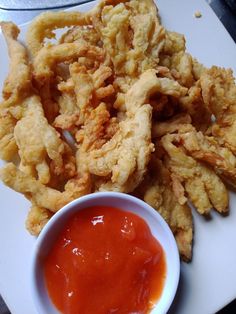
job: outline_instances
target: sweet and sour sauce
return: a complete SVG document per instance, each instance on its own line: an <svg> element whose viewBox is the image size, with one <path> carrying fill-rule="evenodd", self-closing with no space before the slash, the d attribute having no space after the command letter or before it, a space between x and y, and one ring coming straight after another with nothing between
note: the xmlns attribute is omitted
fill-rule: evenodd
<svg viewBox="0 0 236 314"><path fill-rule="evenodd" d="M149 313L153 306L161 295L165 281L166 271L165 255L160 244L153 236L146 222L140 217L132 213L115 208L98 206L83 209L77 213L68 221L51 250L44 263L44 271L46 284L50 298L59 311L66 314L101 314L116 313L121 314L140 313Z"/></svg>

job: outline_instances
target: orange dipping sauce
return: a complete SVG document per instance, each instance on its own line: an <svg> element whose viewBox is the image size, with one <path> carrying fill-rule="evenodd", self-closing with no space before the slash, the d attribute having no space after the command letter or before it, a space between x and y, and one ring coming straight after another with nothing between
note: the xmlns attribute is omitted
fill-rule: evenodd
<svg viewBox="0 0 236 314"><path fill-rule="evenodd" d="M112 314L149 313L155 303L161 295L165 281L166 271L165 255L161 246L152 235L148 226L144 220L135 214L115 208L98 206L87 208L78 212L67 224L60 234L51 251L45 261L44 266L45 279L49 295L53 303L60 312L68 314Z"/></svg>

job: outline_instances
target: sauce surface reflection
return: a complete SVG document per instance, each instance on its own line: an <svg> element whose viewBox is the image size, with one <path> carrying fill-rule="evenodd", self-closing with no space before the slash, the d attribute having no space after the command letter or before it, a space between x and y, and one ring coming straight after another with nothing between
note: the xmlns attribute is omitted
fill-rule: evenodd
<svg viewBox="0 0 236 314"><path fill-rule="evenodd" d="M161 246L152 235L148 226L142 218L132 213L109 207L91 207L78 212L66 225L60 234L45 262L44 266L45 278L48 291L53 303L62 313L71 314L77 314L81 313L94 314L117 313L121 314L136 313L148 313L161 294L165 282L166 268L165 255Z"/></svg>

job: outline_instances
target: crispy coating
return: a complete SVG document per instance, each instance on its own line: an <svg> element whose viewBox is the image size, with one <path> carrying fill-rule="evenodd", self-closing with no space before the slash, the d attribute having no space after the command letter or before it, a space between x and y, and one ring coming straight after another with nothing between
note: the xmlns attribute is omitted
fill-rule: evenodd
<svg viewBox="0 0 236 314"><path fill-rule="evenodd" d="M129 87L138 75L151 68L155 68L158 63L158 55L164 44L165 30L160 24L157 17L157 8L152 0L145 1L141 0L133 0L131 1L119 1L114 3L107 1L101 1L96 9L92 19L96 29L99 33L103 42L105 48L113 64L115 73L118 76L116 81L118 85L123 92L127 91Z"/></svg>
<svg viewBox="0 0 236 314"><path fill-rule="evenodd" d="M209 127L211 124L212 113L204 103L202 95L202 91L200 87L196 84L189 88L187 95L179 99L179 102L183 110L189 112L187 113L191 116L192 122L192 123L195 127L197 130L205 132Z"/></svg>
<svg viewBox="0 0 236 314"><path fill-rule="evenodd" d="M62 97L67 98L64 106L64 102L60 103L61 112L62 114L57 117L54 122L54 126L64 129L71 129L83 124L86 120L90 114L93 109L98 105L101 100L114 94L115 92L113 85L111 84L106 85L105 81L111 77L113 73L111 68L102 64L92 73L89 72L84 65L80 66L79 62L75 62L70 65L69 70L71 75L72 81L69 82L69 86L66 87L66 93L62 94ZM74 98L74 105L77 109L68 110L71 106L67 104L68 98ZM63 101L63 98L60 100ZM73 94L71 94L71 90Z"/></svg>
<svg viewBox="0 0 236 314"><path fill-rule="evenodd" d="M128 95L132 94L132 96L127 96L125 101L129 100L127 105L126 103L127 111L131 110L135 110L137 108L138 104L150 97L152 94L157 93L168 95L178 98L185 96L187 92L187 88L183 87L176 81L165 77L158 77L158 71L150 69L143 73L140 77L139 82L137 82L135 86L140 87L135 89L134 84L127 94ZM146 91L143 95L142 91Z"/></svg>
<svg viewBox="0 0 236 314"><path fill-rule="evenodd" d="M46 224L52 216L52 212L44 208L39 207L33 204L27 216L26 223L26 228L32 235L37 236L38 236L41 231Z"/></svg>
<svg viewBox="0 0 236 314"><path fill-rule="evenodd" d="M92 25L84 26L76 26L71 29L70 29L65 33L62 36L59 41L59 43L72 43L77 41L80 42L88 43L91 45L95 46L99 46L103 43L102 42L98 33Z"/></svg>
<svg viewBox="0 0 236 314"><path fill-rule="evenodd" d="M193 127L189 125L189 129L185 128L179 128L178 141L180 141L186 150L188 154L189 154L196 159L204 162L210 165L215 171L217 173L224 178L234 186L236 185L236 158L232 152L226 147L220 146L218 142L214 137L210 136L206 136L201 132L197 132Z"/></svg>
<svg viewBox="0 0 236 314"><path fill-rule="evenodd" d="M81 169L85 167L92 173L104 177L111 175L111 180L99 187L99 190L132 191L142 178L145 172L146 164L152 150L150 128L149 130L151 119L151 108L148 104L139 108L132 119L128 119L124 122L119 124L119 128L112 138L100 148L87 152L85 150L85 140L82 147L78 151L78 155L77 155L79 167ZM142 119L145 123L146 127L142 129Z"/></svg>
<svg viewBox="0 0 236 314"><path fill-rule="evenodd" d="M186 204L179 204L171 188L171 178L170 173L161 161L156 157L154 153L148 167L148 174L134 193L136 195L140 197L151 206L158 211L170 226L176 239L180 254L183 260L190 261L192 256L193 225L193 221L190 207Z"/></svg>
<svg viewBox="0 0 236 314"><path fill-rule="evenodd" d="M102 49L95 46L91 46L87 44L75 42L76 43L67 43L51 46L47 46L42 48L36 56L34 60L33 66L34 76L35 79L40 85L52 76L54 75L53 69L55 65L61 62L72 60L78 58L82 56L100 61L102 61L104 57L104 54Z"/></svg>
<svg viewBox="0 0 236 314"><path fill-rule="evenodd" d="M9 72L7 78L5 79L2 92L3 100L0 104L0 158L8 161L12 160L18 151L15 139L13 134L18 115L21 115L22 107L18 104L22 99L23 94L27 93L31 87L31 74L26 50L23 45L18 42L17 39L19 32L18 26L10 22L1 22L0 25L4 36L7 43L10 62ZM9 111L6 109L10 108Z"/></svg>
<svg viewBox="0 0 236 314"><path fill-rule="evenodd" d="M63 142L60 138L55 129L48 124L47 120L44 116L43 109L39 97L33 96L26 100L26 104L27 108L22 119L17 122L14 131L14 135L19 151L22 166L27 167L32 176L36 172L40 182L44 184L48 183L50 179L49 167L47 163L48 158L54 162L58 173L60 173L63 164L62 155L65 149Z"/></svg>
<svg viewBox="0 0 236 314"><path fill-rule="evenodd" d="M5 107L6 108L14 105L18 103L22 99L22 95L30 90L31 84L31 73L28 61L27 51L23 45L17 41L19 31L18 27L14 24L10 22L1 22L0 25L4 36L7 43L10 60L10 64L8 76L5 80L2 92L4 101L1 104L1 108Z"/></svg>
<svg viewBox="0 0 236 314"><path fill-rule="evenodd" d="M190 124L191 122L191 118L189 114L178 114L180 115L176 115L170 119L164 122L157 122L154 124L153 122L152 129L152 136L153 138L158 137L160 137L168 133L173 133L179 130L183 124Z"/></svg>
<svg viewBox="0 0 236 314"><path fill-rule="evenodd" d="M76 112L72 114L62 114L57 116L53 123L53 126L57 128L59 128L63 130L71 130L78 122L79 124L80 118L80 113L78 112Z"/></svg>
<svg viewBox="0 0 236 314"><path fill-rule="evenodd" d="M112 138L99 149L89 151L85 140L78 152L78 161L81 167L87 167L88 171L96 175L105 176L111 175L111 180L100 187L99 190L109 190L113 189L119 191L128 192L133 190L142 179L152 150L151 137L151 106L145 104L151 89L149 85L144 86L146 75L144 75L133 87L126 95L127 117L125 120L119 123L119 129ZM140 94L136 95L135 94L137 90ZM142 99L140 99L139 95L142 94ZM149 82L152 88L152 81Z"/></svg>
<svg viewBox="0 0 236 314"><path fill-rule="evenodd" d="M166 31L166 37L163 49L160 54L160 64L170 69L172 73L180 84L190 88L194 85L196 81L198 81L205 70L204 66L198 62L198 61L185 51L186 50L185 43L185 39L183 35L175 32Z"/></svg>
<svg viewBox="0 0 236 314"><path fill-rule="evenodd" d="M202 90L203 97L205 104L209 107L210 111L214 114L217 120L222 119L225 113L229 112L235 104L236 92L236 88L235 81L233 75L232 70L228 69L228 70L214 66L210 69L205 71L200 78L200 82Z"/></svg>
<svg viewBox="0 0 236 314"><path fill-rule="evenodd" d="M84 122L86 113L88 113L91 108L91 103L93 99L93 91L94 89L92 77L89 74L84 66L80 66L79 63L73 63L70 67L70 71L74 86L75 96L76 94L77 107L79 111L81 120L80 123L81 124Z"/></svg>
<svg viewBox="0 0 236 314"><path fill-rule="evenodd" d="M34 20L31 24L27 32L26 40L29 51L34 57L44 45L44 40L47 39L55 38L55 34L53 31L58 28L61 28L78 25L89 25L89 14L85 13L75 12L46 12L41 14L36 18Z"/></svg>
<svg viewBox="0 0 236 314"><path fill-rule="evenodd" d="M78 109L76 100L76 96L74 92L73 93L67 92L62 92L60 96L58 97L57 101L59 108L59 112L62 114L73 114L77 113Z"/></svg>
<svg viewBox="0 0 236 314"><path fill-rule="evenodd" d="M201 164L191 157L187 155L181 145L181 141L178 142L179 138L174 134L168 134L161 138L161 143L168 155L165 159L166 165L175 176L175 178L184 188L187 195L200 214L208 214L212 207L221 212L228 212L228 193L226 187L214 171ZM182 203L184 199L182 193L176 195L180 203Z"/></svg>
<svg viewBox="0 0 236 314"><path fill-rule="evenodd" d="M86 175L76 177L68 181L65 186L65 190L62 192L44 185L38 180L27 174L21 171L12 163L7 163L0 171L0 176L2 180L6 185L10 187L16 191L25 195L29 199L37 206L40 208L46 208L52 212L56 212L62 207L71 201L84 195L90 193L91 187L90 177Z"/></svg>
<svg viewBox="0 0 236 314"><path fill-rule="evenodd" d="M216 120L212 127L212 132L213 136L217 138L219 142L223 144L231 150L236 155L236 139L235 135L236 129L236 86L232 71L233 70L220 68L214 66L205 72L201 77L200 82L202 89L203 98L206 105L214 115Z"/></svg>
<svg viewBox="0 0 236 314"><path fill-rule="evenodd" d="M152 70L148 70L142 74L139 80L131 88L127 93L125 97L126 109L127 118L119 123L119 129L111 140L104 144L100 149L87 152L87 147L83 144L78 152L79 165L86 168L89 172L99 176L111 176L111 180L101 186L98 190L114 190L122 192L131 192L137 186L144 176L146 169L153 147L151 143L151 116L152 110L151 106L147 104L150 96L154 93L159 91L165 94L169 94L177 97L186 93L186 89L181 87L178 83L166 78L157 78L156 71ZM86 161L86 166L84 161Z"/></svg>
<svg viewBox="0 0 236 314"><path fill-rule="evenodd" d="M77 134L76 133L77 141L79 142L83 142L83 150L89 151L90 150L100 148L106 141L106 133L108 125L110 121L110 114L106 107L105 103L101 103L93 110L92 110L88 118L85 122L84 127L83 129L79 130Z"/></svg>
<svg viewBox="0 0 236 314"><path fill-rule="evenodd" d="M6 161L11 161L14 157L17 154L18 150L14 136L14 129L16 122L16 120L8 113L0 112L0 158Z"/></svg>

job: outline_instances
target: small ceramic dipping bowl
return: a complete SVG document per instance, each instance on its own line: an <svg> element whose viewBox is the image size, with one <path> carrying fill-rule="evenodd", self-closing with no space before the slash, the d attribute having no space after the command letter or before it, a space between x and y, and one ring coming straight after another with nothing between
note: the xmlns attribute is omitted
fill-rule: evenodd
<svg viewBox="0 0 236 314"><path fill-rule="evenodd" d="M111 207L116 208L133 213L144 219L150 229L152 234L158 241L161 245L165 254L166 264L166 277L162 293L151 311L151 314L163 314L167 312L175 296L179 280L180 266L179 254L175 240L169 227L162 217L154 209L144 202L137 198L126 194L114 192L100 192L87 195L73 201L65 206L52 217L40 234L36 241L36 246L33 253L31 273L31 281L33 297L37 310L39 314L57 314L59 313L53 304L48 294L44 276L44 261L65 225L67 221L73 217L79 211L83 209L95 206Z"/></svg>

